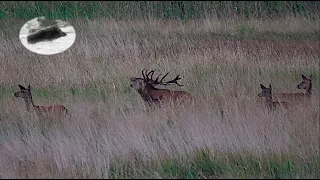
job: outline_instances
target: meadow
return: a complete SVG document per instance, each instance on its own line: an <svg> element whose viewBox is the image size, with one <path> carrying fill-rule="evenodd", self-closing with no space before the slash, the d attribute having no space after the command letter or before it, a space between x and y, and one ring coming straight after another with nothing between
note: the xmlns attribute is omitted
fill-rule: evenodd
<svg viewBox="0 0 320 180"><path fill-rule="evenodd" d="M236 18L201 17L197 19L171 19L154 17L144 18L109 18L80 17L81 13L75 17L66 17L76 31L76 40L71 48L60 54L48 56L35 54L24 48L19 39L20 28L28 19L21 18L19 8L26 5L16 6L15 14L10 14L10 8L15 5L8 2L7 9L0 11L1 22L0 37L0 178L314 178L320 178L319 135L319 98L320 78L319 67L320 31L319 15L310 17L289 15L269 19L257 18L251 13L249 18ZM180 74L182 87L173 85L161 87L176 90L184 90L193 95L196 100L194 105L189 105L159 108L148 112L139 94L130 87L130 77L140 77L143 68L150 69L157 69L156 74L170 72L168 79ZM264 99L257 97L261 91L260 83L266 86L272 84L273 92L304 92L295 86L302 81L301 74L312 75L313 93L310 103L293 105L286 109L268 110ZM34 103L38 105L62 104L68 109L71 116L67 119L40 119L32 113L27 112L24 101L14 97L13 93L19 90L18 83L24 86L31 85ZM31 18L39 12L24 13ZM66 14L50 14L54 17L67 16ZM70 12L62 10L58 12Z"/></svg>

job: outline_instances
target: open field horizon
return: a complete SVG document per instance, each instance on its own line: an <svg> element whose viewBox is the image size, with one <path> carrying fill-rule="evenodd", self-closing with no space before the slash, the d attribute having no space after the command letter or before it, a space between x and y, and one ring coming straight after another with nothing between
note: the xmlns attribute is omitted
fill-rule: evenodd
<svg viewBox="0 0 320 180"><path fill-rule="evenodd" d="M37 55L25 49L19 40L18 33L25 21L19 20L2 20L0 39L0 137L0 178L180 178L319 178L320 159L319 154L319 90L320 86L319 57L320 42L319 33L319 21L288 17L277 20L220 20L210 19L183 21L175 20L94 20L74 19L69 21L76 31L76 40L72 47L64 52L53 56ZM157 70L155 74L170 72L169 79L181 74L183 87L171 86L162 86L162 88L187 91L196 98L194 106L169 107L147 112L140 95L130 87L130 77L140 77L143 68ZM287 109L267 110L265 100L257 96L260 91L260 83L266 86L272 84L273 92L305 92L295 87L302 81L301 74L312 75L313 91L311 101L306 104L295 105ZM55 104L62 104L70 110L71 118L60 121L56 119L40 119L26 111L24 101L13 96L14 92L18 91L18 83L24 86L31 85L34 104L47 106Z"/></svg>

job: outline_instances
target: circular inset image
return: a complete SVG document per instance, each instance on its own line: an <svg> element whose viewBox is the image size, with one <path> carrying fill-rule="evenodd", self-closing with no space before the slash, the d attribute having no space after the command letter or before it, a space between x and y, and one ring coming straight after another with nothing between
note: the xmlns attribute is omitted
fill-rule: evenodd
<svg viewBox="0 0 320 180"><path fill-rule="evenodd" d="M76 36L75 29L67 22L59 20L46 20L45 17L39 17L33 19L29 21L23 25L20 31L19 37L22 44L29 50L36 53L44 55L50 55L60 53L71 47L75 40Z"/></svg>

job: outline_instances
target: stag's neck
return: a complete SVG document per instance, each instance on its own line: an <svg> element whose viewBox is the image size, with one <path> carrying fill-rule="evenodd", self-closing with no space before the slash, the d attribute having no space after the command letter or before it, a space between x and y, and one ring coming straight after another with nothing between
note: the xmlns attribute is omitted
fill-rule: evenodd
<svg viewBox="0 0 320 180"><path fill-rule="evenodd" d="M151 98L146 91L139 91L140 96L141 96L144 101L147 101Z"/></svg>
<svg viewBox="0 0 320 180"><path fill-rule="evenodd" d="M158 99L154 99L151 95L151 91L156 90L160 90L152 86L149 86L143 90L140 90L138 91L143 100L150 105L151 105L158 102L160 100Z"/></svg>
<svg viewBox="0 0 320 180"><path fill-rule="evenodd" d="M139 90L139 93L143 100L147 102L152 102L153 99L152 98L149 94L150 94L149 91L145 90L141 90L140 92Z"/></svg>

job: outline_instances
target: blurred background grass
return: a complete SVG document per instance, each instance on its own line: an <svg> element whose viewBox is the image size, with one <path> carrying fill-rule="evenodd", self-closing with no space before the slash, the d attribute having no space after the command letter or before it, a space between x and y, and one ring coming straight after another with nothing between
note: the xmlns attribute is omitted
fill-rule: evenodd
<svg viewBox="0 0 320 180"><path fill-rule="evenodd" d="M0 18L5 18L30 19L35 17L44 16L51 19L60 19L83 18L93 19L102 18L109 18L118 20L123 19L146 19L150 18L165 19L177 19L181 20L200 19L211 17L217 18L218 20L230 18L244 18L248 19L253 18L269 19L285 17L287 16L294 17L319 18L320 1L77 1L61 1L57 2L53 1L34 1L18 2L2 1L0 4Z"/></svg>
<svg viewBox="0 0 320 180"><path fill-rule="evenodd" d="M0 178L192 178L320 178L319 135L319 91L320 84L319 61L319 1L228 1L224 2L210 1L147 1L71 2L67 1L53 2L40 1L18 2L0 1L0 124L0 153L3 158L0 164ZM188 91L199 100L196 108L189 110L160 110L148 113L138 110L144 106L139 94L129 86L129 76L139 76L143 68L155 68L162 72L171 71L170 75L183 74L183 88L169 87L168 88ZM40 56L25 49L17 38L20 28L26 21L41 16L51 19L66 19L76 28L77 38L75 44L63 53L52 56ZM275 92L301 92L295 87L301 80L301 74L313 76L314 101L304 107L282 111L268 112L257 99L257 94L260 90L259 83L266 85L271 83ZM59 126L37 119L25 111L23 101L13 97L13 93L18 90L18 83L26 86L31 83L33 98L37 105L64 104L72 115L71 121L65 121ZM218 113L224 112L224 117Z"/></svg>

